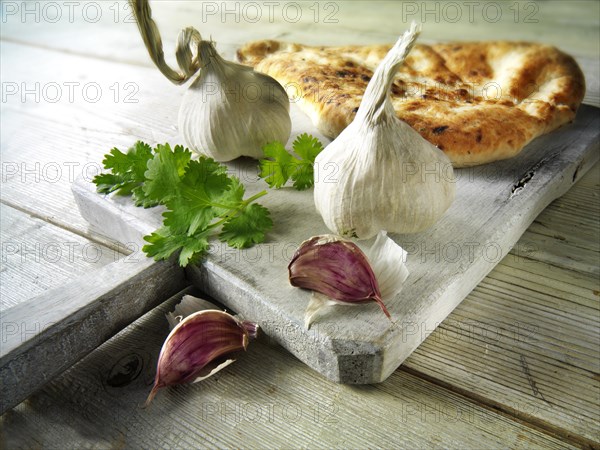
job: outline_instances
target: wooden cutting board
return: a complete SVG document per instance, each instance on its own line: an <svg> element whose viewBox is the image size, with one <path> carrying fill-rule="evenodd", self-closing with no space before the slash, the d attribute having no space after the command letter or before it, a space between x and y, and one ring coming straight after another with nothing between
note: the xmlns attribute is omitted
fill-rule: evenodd
<svg viewBox="0 0 600 450"><path fill-rule="evenodd" d="M426 232L412 235L391 235L408 253L407 264L410 274L402 291L387 307L396 323L391 325L375 303L353 307L337 307L320 316L308 331L302 318L311 293L289 286L286 267L299 244L311 236L328 232L314 207L312 190L300 192L287 188L271 191L259 201L270 209L275 224L265 243L240 251L214 240L206 260L197 266L186 269L186 274L196 285L232 310L259 323L264 332L311 367L331 380L344 383L375 383L385 380L511 249L536 216L553 200L562 195L598 160L599 109L583 105L573 123L534 141L516 158L479 167L456 170L457 198L442 220ZM104 234L141 253L142 236L161 226L161 207L146 210L134 207L129 198L99 195L89 181L78 179L72 188L82 216ZM228 164L231 173L236 174L247 187L247 196L268 188L257 176L257 162L245 159ZM298 133L307 132L329 142L317 132L307 117L292 105L293 130L290 143ZM517 257L527 258L536 248L517 249Z"/></svg>

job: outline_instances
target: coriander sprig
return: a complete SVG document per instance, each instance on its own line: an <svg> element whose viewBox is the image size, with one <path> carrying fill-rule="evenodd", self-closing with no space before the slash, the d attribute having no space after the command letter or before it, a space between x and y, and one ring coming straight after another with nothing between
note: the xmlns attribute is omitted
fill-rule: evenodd
<svg viewBox="0 0 600 450"><path fill-rule="evenodd" d="M322 143L316 138L305 133L296 138L292 145L293 150L297 157L288 152L282 143L278 142L273 142L268 144L263 147L263 152L266 158L259 161L261 170L259 176L265 180L270 187L278 189L282 187L289 179L293 180L293 186L298 190L303 190L312 187L314 183L314 162L316 157L323 149Z"/></svg>
<svg viewBox="0 0 600 450"><path fill-rule="evenodd" d="M179 252L179 264L183 267L198 260L209 248L209 238L216 234L220 240L235 248L245 248L265 240L265 234L273 225L268 209L254 202L266 194L265 190L244 200L245 189L237 177L228 175L226 167L209 158L201 156L196 160L191 159L191 151L179 145L173 149L167 144L159 145L154 149L142 142L137 142L126 154L114 148L103 160L104 169L110 169L111 173L103 173L93 179L99 193L115 192L120 195L132 195L137 206L147 207L161 204L165 206L163 226L143 239L148 243L142 248L146 254L158 260L166 259Z"/></svg>

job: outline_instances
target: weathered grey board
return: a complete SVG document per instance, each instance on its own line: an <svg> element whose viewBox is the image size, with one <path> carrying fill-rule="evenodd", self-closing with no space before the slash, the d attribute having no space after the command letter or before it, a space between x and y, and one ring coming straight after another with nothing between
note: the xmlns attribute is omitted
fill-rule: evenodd
<svg viewBox="0 0 600 450"><path fill-rule="evenodd" d="M0 418L2 448L11 449L47 448L51 449L194 448L350 448L387 448L546 449L577 449L577 445L484 406L404 371L396 371L382 386L364 386L332 385L264 336L250 343L248 351L224 371L197 384L177 386L160 392L149 408L141 408L153 384L159 350L169 331L165 317L187 292L182 292L151 311L31 397Z"/></svg>
<svg viewBox="0 0 600 450"><path fill-rule="evenodd" d="M243 251L233 250L215 241L207 258L199 265L188 270L188 276L202 289L230 308L259 323L265 332L310 366L330 379L345 383L375 383L387 378L509 251L536 216L554 199L562 195L598 158L597 146L600 127L600 117L596 108L582 106L574 123L537 139L519 156L507 161L457 171L457 199L445 216L427 232L414 235L394 235L394 239L408 251L409 278L401 294L387 305L396 323L392 326L375 304L358 307L339 307L320 317L309 331L303 327L303 314L311 294L290 286L287 279L287 264L297 246L310 236L328 232L313 206L312 191L298 192L288 189L271 192L260 201L271 210L275 225L265 243ZM142 244L141 237L159 226L161 209L136 209L128 199L96 195L93 185L80 179L72 187L83 217L111 238L124 243ZM231 163L230 168L246 185L249 196L267 187L256 176L256 162L244 160ZM306 117L294 110L292 140L297 133L305 131L316 134Z"/></svg>
<svg viewBox="0 0 600 450"><path fill-rule="evenodd" d="M29 395L71 366L123 328L189 284L179 269L171 262L156 263L133 254L78 278L74 281L59 288L52 289L2 312L2 339L0 353L0 415L21 402Z"/></svg>

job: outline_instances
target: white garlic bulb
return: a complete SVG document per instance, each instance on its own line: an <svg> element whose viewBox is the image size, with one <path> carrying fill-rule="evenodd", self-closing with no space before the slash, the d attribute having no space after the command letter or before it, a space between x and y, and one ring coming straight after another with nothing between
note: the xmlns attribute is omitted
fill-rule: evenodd
<svg viewBox="0 0 600 450"><path fill-rule="evenodd" d="M397 118L390 97L390 90L395 74L413 45L419 32L414 21L410 29L399 39L379 65L367 87L354 121L318 155L314 163L317 168L336 167L335 179L316 177L314 193L315 204L325 223L331 231L342 236L366 239L375 235L381 230L400 233L409 233L422 231L438 220L452 203L455 193L453 170L449 159L442 151L427 141L407 124Z"/></svg>
<svg viewBox="0 0 600 450"><path fill-rule="evenodd" d="M289 99L283 87L275 80L246 66L224 60L216 51L212 43L208 41L200 41L198 58L201 64L200 73L191 85L185 95L179 111L179 128L188 147L197 152L213 158L218 161L228 161L243 155L258 158L264 157L262 146L273 141L287 142L291 131L291 121L289 113Z"/></svg>
<svg viewBox="0 0 600 450"><path fill-rule="evenodd" d="M174 84L182 84L191 79L199 69L199 75L190 86L184 97L179 113L179 128L188 147L196 152L209 156L218 161L229 161L240 156L263 157L262 147L272 141L287 142L291 132L291 124L289 100L284 88L270 76L257 72L252 68L224 60L216 51L212 42L202 40L199 32L191 27L182 30L177 40L176 57L180 71L174 70L166 64L160 35L147 0L129 0L139 29L151 59L161 72Z"/></svg>

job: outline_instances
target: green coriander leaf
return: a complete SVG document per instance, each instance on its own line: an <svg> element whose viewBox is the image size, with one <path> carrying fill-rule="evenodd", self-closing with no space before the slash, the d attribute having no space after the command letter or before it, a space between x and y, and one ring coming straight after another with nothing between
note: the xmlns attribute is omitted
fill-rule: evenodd
<svg viewBox="0 0 600 450"><path fill-rule="evenodd" d="M140 206L146 208L157 206L159 204L158 201L149 199L146 195L143 189L143 184L132 189L132 198L134 202L135 206Z"/></svg>
<svg viewBox="0 0 600 450"><path fill-rule="evenodd" d="M144 245L142 249L149 257L154 257L156 260L167 259L174 253L181 248L181 239L179 235L174 235L169 227L162 227L149 235L144 236L144 240L148 242L149 244Z"/></svg>
<svg viewBox="0 0 600 450"><path fill-rule="evenodd" d="M122 153L119 149L115 147L107 154L105 156L102 162L105 169L111 169L114 173L118 173L122 174L127 172L131 168L132 164L131 158L127 156L135 147L130 148L127 153Z"/></svg>
<svg viewBox="0 0 600 450"><path fill-rule="evenodd" d="M293 144L294 152L302 158L297 164L294 171L291 175L294 187L298 190L303 190L311 187L314 183L314 162L316 157L323 149L321 142L316 138L315 138L305 133L296 138Z"/></svg>
<svg viewBox="0 0 600 450"><path fill-rule="evenodd" d="M207 233L198 233L192 236L187 236L187 234L181 234L175 233L168 227L162 227L150 235L143 237L149 244L143 246L142 250L150 257L154 257L155 260L167 259L176 252L180 252L179 257L179 262L180 266L185 267L191 262L195 262L210 247L207 238Z"/></svg>
<svg viewBox="0 0 600 450"><path fill-rule="evenodd" d="M260 161L261 170L260 177L265 179L271 188L281 188L289 179L293 179L293 186L298 190L302 190L311 187L314 183L314 162L316 157L323 149L321 142L316 138L305 133L298 136L293 143L293 150L298 157L294 156L286 151L283 145L279 142L274 142L266 145L263 149L266 159Z"/></svg>
<svg viewBox="0 0 600 450"><path fill-rule="evenodd" d="M199 173L208 174L227 174L227 167L220 163L209 157L204 156L200 156L196 161L202 166L202 171Z"/></svg>
<svg viewBox="0 0 600 450"><path fill-rule="evenodd" d="M129 149L127 153L122 152L116 148L113 148L110 153L106 155L103 164L105 169L110 169L111 173L101 174L95 177L93 181L97 186L98 192L106 194L116 191L118 195L131 195L137 187L142 186L145 180L144 174L148 160L152 159L152 149L145 143L138 141L134 146ZM138 194L139 199L143 200Z"/></svg>
<svg viewBox="0 0 600 450"><path fill-rule="evenodd" d="M122 175L118 175L110 173L103 173L94 177L93 181L97 187L97 192L104 194L108 194L115 191L122 190L121 195L128 195L129 190L127 185L128 183L126 179Z"/></svg>
<svg viewBox="0 0 600 450"><path fill-rule="evenodd" d="M265 232L269 230L273 225L268 209L259 204L253 203L248 206L236 216L225 223L219 236L220 241L226 241L228 245L237 248L246 248L252 246L253 244L263 242L265 238Z"/></svg>
<svg viewBox="0 0 600 450"><path fill-rule="evenodd" d="M199 229L205 229L213 219L219 215L219 211L215 210L218 200L228 189L231 183L227 175L215 161L206 157L196 161L190 161L186 171L179 184L178 195L168 199L165 203L169 210L163 214L165 218L164 224L179 232L186 233L191 236Z"/></svg>
<svg viewBox="0 0 600 450"><path fill-rule="evenodd" d="M214 198L220 195L229 188L230 181L226 171L226 167L221 165L210 158L202 157L197 160L191 161L186 170L185 175L181 180L182 185L194 189L200 188L209 198Z"/></svg>
<svg viewBox="0 0 600 450"><path fill-rule="evenodd" d="M245 193L245 188L238 178L234 176L229 177L230 183L228 189L222 193L219 197L215 199L215 204L219 205L214 207L214 208L218 216L222 217L227 214L230 210L239 208L243 201L243 197Z"/></svg>
<svg viewBox="0 0 600 450"><path fill-rule="evenodd" d="M144 182L144 173L146 169L147 161L151 158L153 153L151 148L148 144L138 141L130 148L126 154L121 152L117 148L113 148L109 154L104 157L103 164L105 169L111 169L112 172L121 174L130 173L137 179Z"/></svg>
<svg viewBox="0 0 600 450"><path fill-rule="evenodd" d="M168 143L163 145L159 144L156 149L154 157L148 161L145 173L146 182L145 180L143 191L150 200L154 200L160 203L165 203L170 199L179 196L180 182L191 159L191 152L181 146L176 146L172 151Z"/></svg>
<svg viewBox="0 0 600 450"><path fill-rule="evenodd" d="M316 138L306 133L298 136L293 143L293 149L296 154L303 160L312 163L314 163L316 156L323 150L323 146L321 142Z"/></svg>
<svg viewBox="0 0 600 450"><path fill-rule="evenodd" d="M290 175L293 181L293 186L298 190L304 190L313 186L314 182L314 170L313 163L303 161L296 165L295 171Z"/></svg>
<svg viewBox="0 0 600 450"><path fill-rule="evenodd" d="M280 188L286 183L289 178L288 172L293 164L293 157L288 153L283 145L279 142L272 142L264 146L262 150L267 158L260 161L260 165L261 171L259 176L264 179L271 188Z"/></svg>
<svg viewBox="0 0 600 450"><path fill-rule="evenodd" d="M181 267L186 267L188 264L193 263L191 264L197 263L200 259L206 252L209 248L209 244L207 238L203 236L204 237L193 237L193 239L188 238L186 245L182 247L178 260Z"/></svg>
<svg viewBox="0 0 600 450"><path fill-rule="evenodd" d="M148 207L163 204L166 209L162 227L144 238L148 243L142 248L146 254L158 260L167 259L177 253L180 266L184 266L197 261L209 248L208 238L221 230L219 238L238 248L243 248L264 240L266 231L273 226L267 208L251 202L266 194L265 190L244 200L245 189L239 179L227 174L227 167L209 158L201 157L197 160L191 160L191 152L179 145L173 149L167 144L157 146L154 150L142 142L137 142L126 154L114 148L104 157L104 167L112 172L98 175L94 180L98 191L104 193L116 192L121 195L130 195L137 206ZM273 165L278 167L277 183L284 184L299 163L281 145L273 144L271 156L280 160Z"/></svg>

